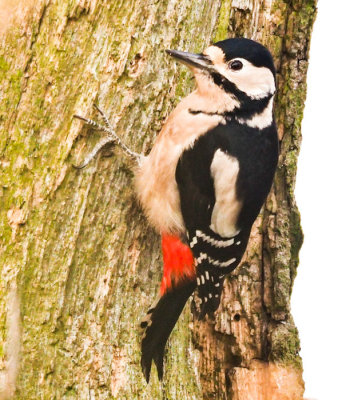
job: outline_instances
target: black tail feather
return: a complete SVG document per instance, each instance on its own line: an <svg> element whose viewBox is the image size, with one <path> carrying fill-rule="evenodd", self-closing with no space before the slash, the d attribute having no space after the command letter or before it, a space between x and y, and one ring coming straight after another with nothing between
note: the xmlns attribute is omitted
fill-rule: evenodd
<svg viewBox="0 0 338 400"><path fill-rule="evenodd" d="M199 311L196 315L199 321L200 320L204 319L205 315L209 315L209 317L213 317L214 314L219 307L221 299L223 287L224 279L225 276L221 268L216 268L211 266L206 263L204 263L198 267L197 272L197 294L200 300Z"/></svg>
<svg viewBox="0 0 338 400"><path fill-rule="evenodd" d="M181 283L165 293L153 307L148 311L146 319L141 323L141 327L144 328L144 334L141 345L141 364L144 376L147 382L149 382L152 360L154 360L158 373L159 380L163 379L163 362L165 346L168 339L183 309L185 304L190 296L196 288L196 280L192 281L186 281Z"/></svg>

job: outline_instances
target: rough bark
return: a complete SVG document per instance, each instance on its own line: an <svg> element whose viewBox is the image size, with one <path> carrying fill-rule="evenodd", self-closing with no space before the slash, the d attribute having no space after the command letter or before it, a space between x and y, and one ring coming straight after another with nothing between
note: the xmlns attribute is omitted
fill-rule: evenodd
<svg viewBox="0 0 338 400"><path fill-rule="evenodd" d="M293 192L300 138L300 125L305 97L309 42L316 9L316 0L197 0L131 1L76 0L52 1L40 0L1 30L0 69L0 185L0 255L1 259L0 308L0 398L33 399L220 399L243 400L302 399L303 386L298 334L290 313L290 299L302 237ZM133 197L131 166L118 149L110 158L99 157L84 170L74 170L71 164L80 162L101 136L71 117L74 113L94 116L92 105L96 102L109 113L119 135L137 151L147 152L167 115L177 102L192 89L191 73L168 58L163 51L166 47L199 52L211 42L227 37L244 36L261 41L272 50L278 70L277 120L281 143L281 155L273 190L255 225L245 259L226 282L222 305L214 321L194 322L188 306L169 341L164 384L159 384L156 378L147 386L141 374L138 326L141 318L157 293L161 274L159 239L147 223Z"/></svg>

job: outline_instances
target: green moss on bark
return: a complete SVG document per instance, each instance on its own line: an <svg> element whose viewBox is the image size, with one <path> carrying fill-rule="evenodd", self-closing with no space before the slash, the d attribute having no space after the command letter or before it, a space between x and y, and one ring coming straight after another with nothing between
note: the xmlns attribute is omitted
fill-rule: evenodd
<svg viewBox="0 0 338 400"><path fill-rule="evenodd" d="M295 327L293 322L288 324L288 323L279 324L273 329L270 335L270 341L271 349L269 357L271 361L284 365L291 365L298 369L302 369L302 361L299 355L300 349L300 342L298 334L298 331Z"/></svg>

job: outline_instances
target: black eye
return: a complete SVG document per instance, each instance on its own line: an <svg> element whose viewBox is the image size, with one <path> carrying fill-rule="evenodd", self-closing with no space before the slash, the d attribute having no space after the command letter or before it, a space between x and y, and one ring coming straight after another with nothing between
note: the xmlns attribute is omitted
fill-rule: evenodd
<svg viewBox="0 0 338 400"><path fill-rule="evenodd" d="M235 71L241 70L243 68L243 64L242 62L238 60L235 60L233 61L229 64L230 68L231 69Z"/></svg>

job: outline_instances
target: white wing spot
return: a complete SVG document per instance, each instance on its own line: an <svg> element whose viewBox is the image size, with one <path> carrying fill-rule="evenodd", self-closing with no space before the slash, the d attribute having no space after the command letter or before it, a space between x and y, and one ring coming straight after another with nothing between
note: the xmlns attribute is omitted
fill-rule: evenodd
<svg viewBox="0 0 338 400"><path fill-rule="evenodd" d="M200 280L197 276L197 284L199 287L200 283Z"/></svg>
<svg viewBox="0 0 338 400"><path fill-rule="evenodd" d="M205 280L203 275L201 275L201 280L202 284L205 284Z"/></svg>
<svg viewBox="0 0 338 400"><path fill-rule="evenodd" d="M210 257L208 257L208 262L216 266L222 267L226 267L230 265L237 260L235 259L237 258L233 258L227 261L223 262L221 262L217 260L213 259Z"/></svg>
<svg viewBox="0 0 338 400"><path fill-rule="evenodd" d="M209 298L212 298L212 294L210 292L209 294Z"/></svg>
<svg viewBox="0 0 338 400"><path fill-rule="evenodd" d="M198 257L196 261L198 265L199 264L203 261L203 260L208 258L207 254L203 253L200 253L199 259Z"/></svg>
<svg viewBox="0 0 338 400"><path fill-rule="evenodd" d="M207 272L206 270L205 275L206 279L209 280L210 278L208 270Z"/></svg>
<svg viewBox="0 0 338 400"><path fill-rule="evenodd" d="M190 247L192 248L193 247L197 244L198 241L196 236L195 236L190 243Z"/></svg>
<svg viewBox="0 0 338 400"><path fill-rule="evenodd" d="M211 245L216 247L218 248L222 248L230 246L234 244L234 239L232 238L228 240L218 240L214 239L207 235L202 232L203 231L198 230L197 229L195 238L198 237L199 237L206 242L211 244Z"/></svg>

